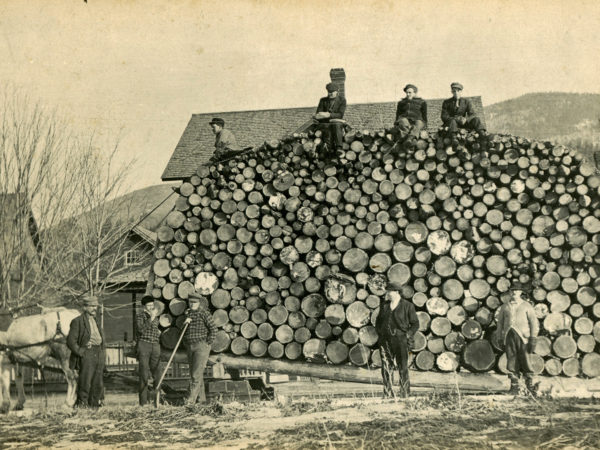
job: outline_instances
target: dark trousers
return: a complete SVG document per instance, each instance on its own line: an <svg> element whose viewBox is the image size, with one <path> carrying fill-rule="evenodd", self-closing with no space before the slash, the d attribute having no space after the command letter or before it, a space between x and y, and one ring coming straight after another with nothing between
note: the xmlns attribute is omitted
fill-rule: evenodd
<svg viewBox="0 0 600 450"><path fill-rule="evenodd" d="M139 404L142 406L148 403L149 389L149 382L150 376L152 374L154 391L156 389L161 375L160 368L160 345L158 342L154 343L143 341L138 341L138 348L139 374Z"/></svg>
<svg viewBox="0 0 600 450"><path fill-rule="evenodd" d="M452 133L456 133L459 128L464 128L470 130L480 131L484 129L483 125L481 121L478 117L473 117L468 119L464 125L459 125L456 119L451 119L444 125L448 126L448 131Z"/></svg>
<svg viewBox="0 0 600 450"><path fill-rule="evenodd" d="M99 407L103 396L103 373L105 364L105 360L104 350L99 346L93 346L84 350L84 354L80 359L80 365L77 392L77 397L76 406L81 407Z"/></svg>
<svg viewBox="0 0 600 450"><path fill-rule="evenodd" d="M382 364L381 368L384 385L384 397L394 397L393 386L393 370L397 367L399 371L399 377L400 392L402 396L408 395L410 390L408 366L408 355L409 351L407 334L398 331L395 336L385 336L380 347Z"/></svg>
<svg viewBox="0 0 600 450"><path fill-rule="evenodd" d="M417 120L409 119L405 117L400 117L395 126L390 130L392 135L394 136L394 140L398 140L405 137L410 133L413 137L419 137L420 133L425 127L425 122L421 120Z"/></svg>
<svg viewBox="0 0 600 450"><path fill-rule="evenodd" d="M322 134L323 142L327 144L330 152L334 152L337 149L343 147L343 139L344 123L335 123L320 122L317 126L317 130L321 130Z"/></svg>
<svg viewBox="0 0 600 450"><path fill-rule="evenodd" d="M209 344L205 342L197 342L199 343L187 344L187 353L190 376L189 396L185 403L193 405L198 401L205 403L206 399L203 376L207 363L211 348Z"/></svg>
<svg viewBox="0 0 600 450"><path fill-rule="evenodd" d="M523 374L527 383L531 381L533 374L530 367L528 358L527 347L520 336L512 327L508 332L506 337L505 346L507 361L507 369L512 380L517 379Z"/></svg>

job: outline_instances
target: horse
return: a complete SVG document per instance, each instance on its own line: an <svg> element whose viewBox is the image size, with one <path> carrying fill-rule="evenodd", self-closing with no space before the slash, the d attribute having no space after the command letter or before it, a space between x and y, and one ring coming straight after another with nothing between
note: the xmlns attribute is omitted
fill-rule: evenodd
<svg viewBox="0 0 600 450"><path fill-rule="evenodd" d="M70 351L65 343L68 335L71 321L81 313L75 309L57 308L50 310L46 310L41 313L17 318L13 320L5 331L0 331L0 413L6 413L10 408L10 377L12 364L18 364L27 365L42 369L53 359L58 361L61 369L65 376L68 386L66 404L71 407L75 404L76 398L77 377L75 373L69 366ZM17 381L18 399L16 409L22 409L25 401L22 379Z"/></svg>

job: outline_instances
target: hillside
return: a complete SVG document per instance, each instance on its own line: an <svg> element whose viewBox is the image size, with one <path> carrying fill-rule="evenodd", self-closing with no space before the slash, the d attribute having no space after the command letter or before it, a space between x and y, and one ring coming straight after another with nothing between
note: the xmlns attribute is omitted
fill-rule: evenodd
<svg viewBox="0 0 600 450"><path fill-rule="evenodd" d="M557 136L562 136L589 130L595 130L600 131L600 94L543 93L532 93L485 107L485 111L488 127L491 132L505 132L537 139L547 139Z"/></svg>
<svg viewBox="0 0 600 450"><path fill-rule="evenodd" d="M134 191L112 200L109 205L114 205L120 209L121 218L133 223L149 212L166 198L172 192L172 187L178 185L178 183L171 183L167 184L160 184L151 186ZM150 215L142 221L141 225L150 230L155 230L164 217L172 210L177 196L173 195Z"/></svg>

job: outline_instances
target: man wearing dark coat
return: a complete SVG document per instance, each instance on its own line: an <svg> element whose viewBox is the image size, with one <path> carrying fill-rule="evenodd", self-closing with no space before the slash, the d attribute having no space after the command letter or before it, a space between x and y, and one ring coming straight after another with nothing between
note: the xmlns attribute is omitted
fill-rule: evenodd
<svg viewBox="0 0 600 450"><path fill-rule="evenodd" d="M455 82L451 84L452 97L443 101L442 107L441 118L444 126L448 128L448 133L456 133L460 127L476 131L481 134L485 134L485 129L480 119L475 113L472 104L470 100L462 97L463 86L459 83Z"/></svg>
<svg viewBox="0 0 600 450"><path fill-rule="evenodd" d="M98 322L96 315L99 304L96 296L87 296L83 299L84 307L84 313L72 320L67 340L67 344L72 353L70 359L70 369L79 370L76 407L87 407L98 408L103 397L103 375L105 360L105 342L102 330Z"/></svg>
<svg viewBox="0 0 600 450"><path fill-rule="evenodd" d="M318 123L317 128L323 132L323 141L327 144L329 153L333 154L343 146L343 128L345 124L343 118L346 107L346 99L339 95L339 89L335 83L329 83L325 86L329 96L321 98L318 104L316 112L312 118Z"/></svg>
<svg viewBox="0 0 600 450"><path fill-rule="evenodd" d="M413 137L418 138L420 133L427 125L427 102L421 98L416 96L418 89L414 84L408 84L403 88L406 94L405 98L398 102L396 112L395 127L391 130L396 140L399 138L403 138L410 133Z"/></svg>
<svg viewBox="0 0 600 450"><path fill-rule="evenodd" d="M418 331L419 323L414 304L404 299L400 293L401 286L389 282L385 298L386 302L382 306L376 321L376 328L379 338L379 346L382 363L381 367L384 386L384 397L395 397L393 389L393 375L394 365L399 371L400 396L407 397L410 393L410 385L408 367L408 352L414 345L414 335Z"/></svg>

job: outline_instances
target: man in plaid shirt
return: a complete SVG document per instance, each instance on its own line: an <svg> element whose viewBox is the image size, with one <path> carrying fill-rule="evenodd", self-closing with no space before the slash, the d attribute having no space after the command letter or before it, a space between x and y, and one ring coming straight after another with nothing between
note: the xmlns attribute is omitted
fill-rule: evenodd
<svg viewBox="0 0 600 450"><path fill-rule="evenodd" d="M185 323L189 324L183 339L186 346L190 373L190 381L189 396L186 401L186 405L194 405L197 401L204 402L206 401L203 376L210 352L211 345L215 338L217 328L210 313L205 307L201 306L200 301L203 297L196 294L191 294L188 301L190 309L186 312L186 317Z"/></svg>
<svg viewBox="0 0 600 450"><path fill-rule="evenodd" d="M137 351L139 366L139 404L143 406L148 403L148 385L151 373L155 391L160 377L160 346L159 342L160 332L158 328L158 312L154 306L154 299L150 296L144 296L141 300L143 310L137 314L136 321L136 329L138 338Z"/></svg>

